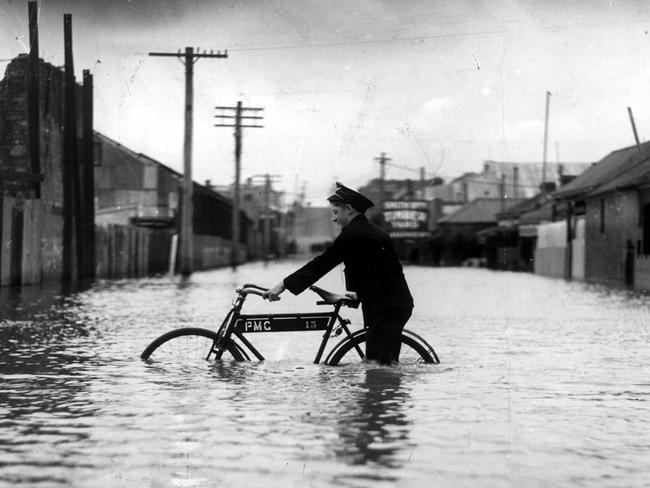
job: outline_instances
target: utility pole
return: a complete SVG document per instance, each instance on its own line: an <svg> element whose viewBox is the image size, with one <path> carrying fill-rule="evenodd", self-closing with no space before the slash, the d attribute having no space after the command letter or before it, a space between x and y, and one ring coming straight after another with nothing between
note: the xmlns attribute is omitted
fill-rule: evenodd
<svg viewBox="0 0 650 488"><path fill-rule="evenodd" d="M264 237L264 260L266 260L270 253L270 238L271 234L270 230L271 220L271 203L270 199L271 193L271 176L268 174L265 175L264 198L265 202Z"/></svg>
<svg viewBox="0 0 650 488"><path fill-rule="evenodd" d="M93 114L94 110L93 97L93 76L87 68L83 73L82 98L82 135L83 147L82 182L83 195L81 199L83 212L84 246L84 262L82 278L95 278L95 214L94 199L95 195L94 182L94 151Z"/></svg>
<svg viewBox="0 0 650 488"><path fill-rule="evenodd" d="M81 243L79 241L80 233L77 219L78 205L77 195L78 187L78 181L77 132L76 103L72 40L72 14L64 14L64 58L65 62L64 116L63 167L63 260L63 280L73 280L78 277L75 271L80 263L78 254Z"/></svg>
<svg viewBox="0 0 650 488"><path fill-rule="evenodd" d="M385 197L385 190L384 186L385 178L385 167L387 162L391 160L391 158L387 158L385 152L382 152L379 158L373 158L380 163L380 168L379 191L379 203L380 219L379 221L383 223L383 204Z"/></svg>
<svg viewBox="0 0 650 488"><path fill-rule="evenodd" d="M424 200L425 198L425 183L426 179L425 172L425 167L423 166L421 167L420 168L420 185L419 183L420 190L419 194L420 199Z"/></svg>
<svg viewBox="0 0 650 488"><path fill-rule="evenodd" d="M180 273L186 276L191 274L193 270L193 192L192 169L193 106L193 65L199 58L228 58L227 51L207 52L194 51L194 47L186 47L183 54L179 48L177 53L150 52L148 56L177 57L185 66L185 104L184 127L184 168L180 234Z"/></svg>
<svg viewBox="0 0 650 488"><path fill-rule="evenodd" d="M236 130L234 131L235 145L235 179L233 193L232 239L231 254L231 265L234 269L238 263L239 246L240 236L240 185L242 138L242 128L261 128L264 126L253 123L247 125L241 122L260 120L264 118L259 115L243 115L243 111L250 111L258 113L264 109L260 108L243 107L240 100L235 107L216 106L216 110L230 111L232 114L216 114L215 118L223 119L222 122L226 122L226 119L234 119L232 123L225 123L213 124L217 127L232 127Z"/></svg>
<svg viewBox="0 0 650 488"><path fill-rule="evenodd" d="M639 138L636 127L634 118L633 116L631 107L627 107L628 113L630 120L635 140L638 152L640 157L642 157L642 151Z"/></svg>
<svg viewBox="0 0 650 488"><path fill-rule="evenodd" d="M41 172L40 161L40 144L39 77L39 48L38 25L38 9L36 1L28 1L29 31L30 46L29 59L30 68L29 73L28 96L28 117L30 160L31 171L34 177L39 176ZM36 199L41 198L41 186L40 181L34 181L32 190Z"/></svg>
<svg viewBox="0 0 650 488"><path fill-rule="evenodd" d="M546 186L547 160L548 131L549 116L550 100L551 94L549 90L546 93L545 122L544 131L543 161L542 166L542 192L546 193Z"/></svg>

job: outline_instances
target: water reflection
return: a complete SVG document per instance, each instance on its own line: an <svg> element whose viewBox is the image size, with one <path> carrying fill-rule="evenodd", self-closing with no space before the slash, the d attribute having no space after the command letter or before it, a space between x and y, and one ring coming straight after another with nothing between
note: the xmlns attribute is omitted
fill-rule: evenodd
<svg viewBox="0 0 650 488"><path fill-rule="evenodd" d="M89 421L99 409L94 403L88 401L88 388L93 378L89 374L96 357L88 347L91 321L85 319L83 293L90 289L87 283L72 285L47 285L18 288L13 287L0 289L0 343L2 347L0 358L0 375L2 383L0 390L0 407L2 422L0 432L0 445L4 446L0 460L7 468L0 480L16 484L33 483L55 484L62 481L56 473L64 467L74 467L79 461L63 455L60 446L86 442L89 438ZM39 466L40 470L20 470L21 465Z"/></svg>
<svg viewBox="0 0 650 488"><path fill-rule="evenodd" d="M348 464L359 465L374 463L393 468L400 467L405 459L398 458L397 453L410 448L409 439L410 422L404 410L411 400L409 394L402 386L402 375L399 369L381 367L369 369L365 372L365 379L360 385L360 392L348 404L344 404L344 412L338 422L337 427L340 444L335 450L336 455Z"/></svg>
<svg viewBox="0 0 650 488"><path fill-rule="evenodd" d="M296 262L265 268L260 264L194 275L190 281L153 279L95 283L90 290L37 287L0 290L0 486L66 487L71 486L314 486L459 486L650 486L648 419L643 411L650 397L647 366L650 362L650 307L646 298L629 293L515 273L494 274L484 270L405 268L418 305L408 327L426 337L446 360L430 369L373 368L363 365L335 368L311 364L319 336L298 334L259 337L261 351L274 360L167 367L141 362L138 355L153 338L170 329L186 325L215 328L231 304L234 285L249 281L272 283L295 268ZM315 310L314 298L304 293L274 305L251 300L249 310ZM322 286L336 290L342 286L340 273L333 273Z"/></svg>

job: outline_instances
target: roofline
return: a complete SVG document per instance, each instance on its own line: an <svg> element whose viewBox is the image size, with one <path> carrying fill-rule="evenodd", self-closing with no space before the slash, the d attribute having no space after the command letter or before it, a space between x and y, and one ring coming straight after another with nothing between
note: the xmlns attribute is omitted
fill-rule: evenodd
<svg viewBox="0 0 650 488"><path fill-rule="evenodd" d="M580 188L567 192L563 196L561 188L554 192L554 199L563 200L575 199L592 193L593 192L597 191L598 187L602 186L607 183L599 183L585 188ZM638 146L635 144L612 151L593 165L599 164L616 153L638 149ZM645 155L636 163L639 164L650 159L650 155ZM617 177L633 169L634 165L621 173L617 173L615 177ZM626 158L625 163L626 163L632 158L636 157L636 154L631 154ZM650 145L650 142L645 142L640 144L642 146L647 144ZM611 190L616 192L616 189Z"/></svg>
<svg viewBox="0 0 650 488"><path fill-rule="evenodd" d="M168 171L182 178L183 174L177 171L155 159L143 153L137 152L127 146L126 146L98 131L94 130L94 134L99 136L107 140L113 144L119 147L124 149L133 155L138 158L143 158L148 160L162 167Z"/></svg>
<svg viewBox="0 0 650 488"><path fill-rule="evenodd" d="M165 170L182 179L184 175L155 159L143 153L138 153L126 146L98 131L94 130L94 134L104 139L118 147L126 151L138 159L145 159L161 167ZM207 194L221 200L225 203L232 203L232 200L211 188L196 181L192 179L193 186L198 188L205 194Z"/></svg>
<svg viewBox="0 0 650 488"><path fill-rule="evenodd" d="M625 190L639 187L639 185L633 182L632 182L605 190L598 189L608 184L606 182L599 185L593 186L590 190L586 191L585 197L589 197L609 194L618 191L625 191ZM613 179L620 177L633 170L642 164L650 161L650 155L646 155L637 161L629 168L615 176ZM650 173L650 167L647 172L642 174L638 179L646 178ZM636 147L635 145L630 147ZM627 161L629 161L629 157Z"/></svg>

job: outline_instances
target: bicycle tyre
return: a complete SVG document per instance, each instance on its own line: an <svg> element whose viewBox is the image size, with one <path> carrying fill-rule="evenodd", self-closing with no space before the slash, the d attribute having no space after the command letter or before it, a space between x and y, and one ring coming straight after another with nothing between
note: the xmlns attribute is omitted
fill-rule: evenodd
<svg viewBox="0 0 650 488"><path fill-rule="evenodd" d="M438 357L433 348L420 336L410 331L404 329L402 335L402 343L400 355L400 364L418 363L437 364L440 362ZM363 329L353 334L351 338L346 338L334 347L326 359L325 364L332 365L336 365L340 364L341 360L354 358L361 360L362 358L358 356L355 346L363 346L367 339L367 330Z"/></svg>
<svg viewBox="0 0 650 488"><path fill-rule="evenodd" d="M246 354L233 340L229 339L224 342L224 346L216 355L212 350L212 346L218 339L218 334L210 330L199 328L179 328L163 334L148 345L142 353L141 358L145 360L168 362L179 364L198 361L202 359L206 361L221 359L229 359L240 361L249 359Z"/></svg>

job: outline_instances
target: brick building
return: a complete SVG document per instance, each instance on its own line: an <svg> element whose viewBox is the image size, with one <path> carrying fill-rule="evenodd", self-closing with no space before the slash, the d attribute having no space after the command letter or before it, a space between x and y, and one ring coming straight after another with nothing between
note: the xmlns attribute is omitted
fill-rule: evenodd
<svg viewBox="0 0 650 488"><path fill-rule="evenodd" d="M614 285L622 285L650 291L650 158L650 143L644 143L639 148L632 146L612 152L583 174L554 194L556 200L570 204L571 210L567 227L571 229L570 240L575 239L575 229L584 221L584 277L586 281ZM578 257L570 254L567 269L571 269L571 262Z"/></svg>
<svg viewBox="0 0 650 488"><path fill-rule="evenodd" d="M37 70L32 71L29 55L19 55L7 65L4 77L0 82L0 189L3 197L2 224L0 230L5 254L0 262L0 283L5 284L29 283L62 278L68 279L86 276L92 264L91 246L82 247L82 243L92 243L92 162L88 156L88 127L92 132L92 87L86 90L73 80L66 94L66 75L64 70L38 59L36 64ZM31 89L34 78L37 82L37 89Z"/></svg>

